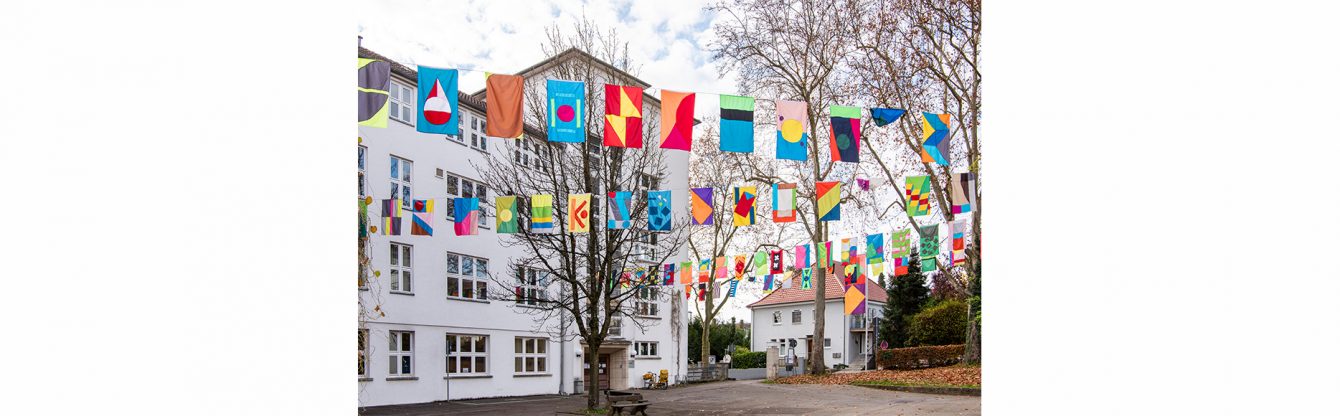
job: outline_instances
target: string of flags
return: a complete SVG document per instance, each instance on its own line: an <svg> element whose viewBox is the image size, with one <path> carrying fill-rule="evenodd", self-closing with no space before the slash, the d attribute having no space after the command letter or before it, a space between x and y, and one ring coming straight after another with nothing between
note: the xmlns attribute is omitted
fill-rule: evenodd
<svg viewBox="0 0 1340 416"><path fill-rule="evenodd" d="M423 133L459 135L459 70L417 66L416 130ZM563 143L584 143L587 136L584 120L590 107L586 100L586 82L545 79L545 110L547 141ZM603 146L643 149L643 87L604 84ZM511 139L523 137L523 113L526 85L522 76L485 73L485 136ZM387 61L358 58L358 121L361 126L385 128L389 117L391 68ZM694 114L697 93L661 89L659 148L692 151ZM755 97L719 94L720 152L754 153ZM807 102L774 99L777 111L775 158L779 160L805 161L809 160ZM832 162L860 163L861 121L866 112L862 107L831 105L829 109L829 131L828 146ZM922 112L922 162L947 166L952 114ZM907 113L906 109L876 107L867 109L876 126L883 127L896 121Z"/></svg>

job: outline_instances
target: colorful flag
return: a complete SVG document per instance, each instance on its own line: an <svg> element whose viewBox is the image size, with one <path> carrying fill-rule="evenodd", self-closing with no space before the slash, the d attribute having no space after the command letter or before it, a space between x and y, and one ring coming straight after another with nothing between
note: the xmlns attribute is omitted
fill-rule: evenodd
<svg viewBox="0 0 1340 416"><path fill-rule="evenodd" d="M909 273L910 257L910 240L909 236L911 230L907 229L903 229L891 232L891 251L890 255L894 262L895 269L894 276L900 276Z"/></svg>
<svg viewBox="0 0 1340 416"><path fill-rule="evenodd" d="M397 199L381 199L382 224L381 235L401 235L402 231L401 212L403 208L403 199L395 198Z"/></svg>
<svg viewBox="0 0 1340 416"><path fill-rule="evenodd" d="M713 225L713 188L706 187L704 188L691 188L691 217L693 225Z"/></svg>
<svg viewBox="0 0 1340 416"><path fill-rule="evenodd" d="M698 296L697 301L701 302L705 300L707 288L706 284L700 283L698 286Z"/></svg>
<svg viewBox="0 0 1340 416"><path fill-rule="evenodd" d="M605 112L603 145L613 147L642 148L642 105L643 89L635 86L621 86L605 84Z"/></svg>
<svg viewBox="0 0 1340 416"><path fill-rule="evenodd" d="M586 137L585 124L585 112L587 106L585 102L585 86L583 82L556 80L548 79L546 83L546 88L548 117L548 141L555 142L569 142L580 143L584 142Z"/></svg>
<svg viewBox="0 0 1340 416"><path fill-rule="evenodd" d="M795 260L794 267L799 268L806 268L810 267L809 254L809 244L797 245L795 248Z"/></svg>
<svg viewBox="0 0 1340 416"><path fill-rule="evenodd" d="M753 135L754 131L754 110L755 98L730 95L720 95L720 140L719 147L721 151L751 153L754 149Z"/></svg>
<svg viewBox="0 0 1340 416"><path fill-rule="evenodd" d="M831 271L831 242L825 241L821 244L817 245L817 250L815 260L815 265L823 268L827 271Z"/></svg>
<svg viewBox="0 0 1340 416"><path fill-rule="evenodd" d="M727 297L734 297L736 296L736 292L739 281L737 280L734 280L730 281L730 287L728 292Z"/></svg>
<svg viewBox="0 0 1340 416"><path fill-rule="evenodd" d="M781 183L777 184L773 184L772 195L772 221L778 223L794 222L796 219L796 184L792 183Z"/></svg>
<svg viewBox="0 0 1340 416"><path fill-rule="evenodd" d="M432 236L433 231L432 224L432 216L434 209L434 201L430 199L426 200L412 200L412 222L411 235L419 235Z"/></svg>
<svg viewBox="0 0 1340 416"><path fill-rule="evenodd" d="M833 221L841 219L841 206L840 202L841 194L841 184L838 182L816 182L816 192L818 195L818 209L820 217L819 221Z"/></svg>
<svg viewBox="0 0 1340 416"><path fill-rule="evenodd" d="M906 178L905 193L907 201L907 214L913 217L928 215L930 211L930 176L910 176Z"/></svg>
<svg viewBox="0 0 1340 416"><path fill-rule="evenodd" d="M792 272L789 271L784 273L780 276L781 280L781 288L788 289L793 288L793 277Z"/></svg>
<svg viewBox="0 0 1340 416"><path fill-rule="evenodd" d="M485 135L502 138L519 138L522 133L523 118L522 111L523 101L524 81L521 76L496 74L488 74L486 78L486 124Z"/></svg>
<svg viewBox="0 0 1340 416"><path fill-rule="evenodd" d="M754 254L753 265L753 275L760 275L764 274L764 269L767 265L767 253L761 250Z"/></svg>
<svg viewBox="0 0 1340 416"><path fill-rule="evenodd" d="M694 120L694 93L684 93L667 90L662 90L661 116L660 127L660 148L665 149L675 149L689 151L692 145L692 131Z"/></svg>
<svg viewBox="0 0 1340 416"><path fill-rule="evenodd" d="M453 198L454 214L455 223L454 228L456 236L471 235L478 235L479 207L479 202L478 198Z"/></svg>
<svg viewBox="0 0 1340 416"><path fill-rule="evenodd" d="M719 280L728 278L728 270L725 256L718 256L715 261L714 268L716 272L715 275L715 279Z"/></svg>
<svg viewBox="0 0 1340 416"><path fill-rule="evenodd" d="M531 223L530 232L537 234L551 234L555 232L553 204L553 196L548 194L540 194L531 196Z"/></svg>
<svg viewBox="0 0 1340 416"><path fill-rule="evenodd" d="M783 250L772 250L769 254L769 274L780 274L784 272L783 255Z"/></svg>
<svg viewBox="0 0 1340 416"><path fill-rule="evenodd" d="M976 200L975 179L975 173L971 172L965 173L955 173L950 183L952 208L952 214L961 214L970 213L973 209Z"/></svg>
<svg viewBox="0 0 1340 416"><path fill-rule="evenodd" d="M628 191L607 192L607 229L625 229L631 227L631 199L632 193Z"/></svg>
<svg viewBox="0 0 1340 416"><path fill-rule="evenodd" d="M883 273L884 253L884 241L882 232L877 234L867 235L866 240L866 249L865 254L867 261L870 266L870 272L873 277Z"/></svg>
<svg viewBox="0 0 1340 416"><path fill-rule="evenodd" d="M755 225L755 218L754 207L756 199L756 189L753 185L743 187L734 187L734 199L735 207L733 211L733 225L737 227L742 226Z"/></svg>
<svg viewBox="0 0 1340 416"><path fill-rule="evenodd" d="M844 309L846 315L864 315L867 304L866 291L866 283L858 283L847 286L844 295Z"/></svg>
<svg viewBox="0 0 1340 416"><path fill-rule="evenodd" d="M832 161L859 163L860 131L861 111L859 107L842 106L832 105L830 109L830 152Z"/></svg>
<svg viewBox="0 0 1340 416"><path fill-rule="evenodd" d="M692 291L692 286L690 285L686 285L684 286L685 290L685 296L686 300L690 298Z"/></svg>
<svg viewBox="0 0 1340 416"><path fill-rule="evenodd" d="M670 231L671 225L671 190L655 191L648 190L647 193L648 215L648 229L651 231Z"/></svg>
<svg viewBox="0 0 1340 416"><path fill-rule="evenodd" d="M777 100L776 105L776 110L778 114L776 141L776 159L804 161L807 159L808 124L807 107L806 102Z"/></svg>
<svg viewBox="0 0 1340 416"><path fill-rule="evenodd" d="M877 126L885 126L896 121L903 116L907 111L903 109L885 108L870 108L872 118Z"/></svg>
<svg viewBox="0 0 1340 416"><path fill-rule="evenodd" d="M964 264L967 258L965 250L966 246L966 240L965 236L967 228L967 223L965 219L959 219L951 222L952 247L951 254L951 264L956 266Z"/></svg>
<svg viewBox="0 0 1340 416"><path fill-rule="evenodd" d="M801 289L806 290L812 290L812 285L811 281L812 277L812 269L806 268L801 270L802 282Z"/></svg>
<svg viewBox="0 0 1340 416"><path fill-rule="evenodd" d="M743 278L746 267L747 260L747 256L743 255L736 255L733 259L733 266L734 280L740 280Z"/></svg>
<svg viewBox="0 0 1340 416"><path fill-rule="evenodd" d="M372 59L358 58L358 125L362 126L383 128L387 127L389 108L389 93L391 76L389 63Z"/></svg>
<svg viewBox="0 0 1340 416"><path fill-rule="evenodd" d="M668 263L663 265L663 285L670 285L674 284L674 279L676 275L676 265L672 263Z"/></svg>
<svg viewBox="0 0 1340 416"><path fill-rule="evenodd" d="M568 231L572 233L587 233L590 229L590 206L591 194L570 194L567 207L568 223Z"/></svg>
<svg viewBox="0 0 1340 416"><path fill-rule="evenodd" d="M934 162L945 166L949 165L947 158L949 154L949 141L948 136L950 132L951 120L951 114L940 114L923 112L922 128L923 132L923 139L921 157L924 163Z"/></svg>
<svg viewBox="0 0 1340 416"><path fill-rule="evenodd" d="M441 69L422 66L418 66L417 76L418 108L416 130L424 133L454 135L460 134L459 130L458 103L458 71L454 69Z"/></svg>
<svg viewBox="0 0 1340 416"><path fill-rule="evenodd" d="M495 226L498 234L508 234L517 233L519 228L517 205L517 196L502 196L495 198L496 213L495 218Z"/></svg>
<svg viewBox="0 0 1340 416"><path fill-rule="evenodd" d="M679 271L680 275L680 284L688 285L692 284L693 280L692 274L693 270L693 263L690 261L686 262L681 262Z"/></svg>
<svg viewBox="0 0 1340 416"><path fill-rule="evenodd" d="M921 236L921 242L919 251L921 263L921 272L932 272L937 269L936 260L938 256L940 247L939 238L939 224L932 224L925 226L919 227Z"/></svg>
<svg viewBox="0 0 1340 416"><path fill-rule="evenodd" d="M711 281L711 259L703 259L699 261L698 271L697 275L699 283L707 283Z"/></svg>
<svg viewBox="0 0 1340 416"><path fill-rule="evenodd" d="M765 276L763 290L764 288L765 293L770 293L773 289L774 280L774 276L770 274Z"/></svg>

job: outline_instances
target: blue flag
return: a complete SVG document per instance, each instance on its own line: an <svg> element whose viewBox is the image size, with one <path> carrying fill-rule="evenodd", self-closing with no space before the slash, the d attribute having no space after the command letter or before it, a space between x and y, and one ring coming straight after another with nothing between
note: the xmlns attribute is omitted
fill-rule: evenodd
<svg viewBox="0 0 1340 416"><path fill-rule="evenodd" d="M425 133L459 135L458 90L458 71L454 69L441 69L418 66L418 93L416 130Z"/></svg>
<svg viewBox="0 0 1340 416"><path fill-rule="evenodd" d="M584 82L553 80L547 80L548 116L548 140L552 142L562 142L583 143L586 138L584 119L586 109Z"/></svg>
<svg viewBox="0 0 1340 416"><path fill-rule="evenodd" d="M884 126L896 121L907 112L906 110L889 108L870 108L871 115L877 126Z"/></svg>

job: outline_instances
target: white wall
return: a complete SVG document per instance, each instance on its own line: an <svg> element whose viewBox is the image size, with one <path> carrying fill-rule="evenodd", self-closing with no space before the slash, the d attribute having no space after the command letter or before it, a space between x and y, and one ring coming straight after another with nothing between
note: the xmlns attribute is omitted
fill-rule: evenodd
<svg viewBox="0 0 1340 416"><path fill-rule="evenodd" d="M796 355L800 357L810 357L805 345L806 337L813 334L814 326L814 303L806 302L764 306L751 308L752 321L751 334L751 351L763 351L771 345L770 339L797 339ZM840 298L826 301L824 337L831 339L831 346L824 349L824 363L829 366L839 362L846 363L851 361L854 354L859 354L855 339L860 333L851 331L849 327L849 317L844 314L843 302ZM871 301L866 307L873 316L877 316L884 304ZM801 311L801 323L792 324L792 313L795 309ZM773 324L773 312L781 312L781 324ZM841 353L840 358L834 358L833 353ZM782 349L784 355L786 350Z"/></svg>

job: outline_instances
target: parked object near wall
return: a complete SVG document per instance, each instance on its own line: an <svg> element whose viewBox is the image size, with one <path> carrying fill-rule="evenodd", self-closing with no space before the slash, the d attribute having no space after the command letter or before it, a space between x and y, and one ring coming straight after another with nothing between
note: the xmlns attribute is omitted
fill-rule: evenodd
<svg viewBox="0 0 1340 416"><path fill-rule="evenodd" d="M953 365L961 361L964 351L964 344L929 346L888 349L880 350L877 355L877 364L880 369L911 369L937 367Z"/></svg>

